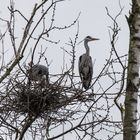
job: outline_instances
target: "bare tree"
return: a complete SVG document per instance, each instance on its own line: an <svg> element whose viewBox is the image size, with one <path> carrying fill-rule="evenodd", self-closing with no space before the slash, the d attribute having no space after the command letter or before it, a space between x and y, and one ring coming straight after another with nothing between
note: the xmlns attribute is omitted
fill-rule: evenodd
<svg viewBox="0 0 140 140"><path fill-rule="evenodd" d="M120 10L114 18L106 7L107 15L112 21L113 25L109 26L110 50L108 57L98 75L94 76L91 83L91 88L87 90L82 89L82 84L79 77L75 72L76 67L76 48L79 35L79 18L80 14L78 14L74 21L68 25L64 25L64 27L59 27L55 24L57 9L57 5L64 2L66 0L46 0L34 5L31 15L27 18L19 9L15 9L13 0L11 0L9 8L10 19L0 18L0 22L6 24L5 30L0 30L0 44L1 48L0 61L1 65L0 70L0 128L0 135L5 139L17 140L30 139L52 140L58 138L63 140L68 138L69 134L73 135L78 140L88 139L95 140L103 139L108 140L114 140L115 138L122 137L123 129L123 125L125 134L128 127L125 121L127 114L127 100L125 103L125 119L124 116L124 111L123 102L119 100L126 98L125 97L126 70L127 54L121 55L118 52L116 46L118 39L120 28L117 20L121 16L123 9L120 4ZM49 68L53 62L48 62L47 53L47 47L43 45L50 43L59 46L59 40L51 40L49 37L53 31L63 31L72 27L76 25L77 29L74 37L70 37L69 41L65 44L69 49L65 49L65 47L60 47L63 52L63 59L62 72L55 74L49 71L49 83L46 85L34 80L34 82L30 77L30 72L32 72L32 65L36 60L38 65L43 61L45 65ZM20 18L25 23L21 37L16 34L17 26L16 17ZM10 58L5 49L5 39L10 38L9 48L12 54ZM135 20L132 13L128 21L133 35L135 35L135 25L131 25L131 21ZM127 89L126 97L131 90L128 84L134 84L130 78L127 81ZM116 120L112 111L118 111L119 116ZM69 59L69 65L65 62L66 54ZM128 77L132 77L129 74L129 67L128 70ZM131 60L131 55L129 54L129 60ZM132 39L132 44L130 43L133 47L133 36ZM32 64L29 67L28 63ZM136 37L136 41L139 39ZM51 16L51 18L46 18Z"/></svg>
<svg viewBox="0 0 140 140"><path fill-rule="evenodd" d="M137 106L138 98L139 80L139 69L140 63L139 65L140 55L139 47L140 39L139 34L140 30L139 28L140 22L140 17L139 19L140 13L140 6L139 6L137 1L135 0L133 0L132 3L132 10L130 15L127 19L130 31L130 41L129 50L128 69L127 80L126 91L125 104L125 108L124 127L124 140L136 140L137 130L137 119L138 121L137 114Z"/></svg>

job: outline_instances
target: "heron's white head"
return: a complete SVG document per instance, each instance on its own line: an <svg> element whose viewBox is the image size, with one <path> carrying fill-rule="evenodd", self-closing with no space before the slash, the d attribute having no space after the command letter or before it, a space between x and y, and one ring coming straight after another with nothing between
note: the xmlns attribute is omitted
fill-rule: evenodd
<svg viewBox="0 0 140 140"><path fill-rule="evenodd" d="M86 36L83 40L78 43L79 44L84 41L87 42L98 40L100 40L98 38L94 38L90 36Z"/></svg>
<svg viewBox="0 0 140 140"><path fill-rule="evenodd" d="M98 38L94 38L90 36L86 36L84 40L85 41L89 42L90 41L100 40Z"/></svg>

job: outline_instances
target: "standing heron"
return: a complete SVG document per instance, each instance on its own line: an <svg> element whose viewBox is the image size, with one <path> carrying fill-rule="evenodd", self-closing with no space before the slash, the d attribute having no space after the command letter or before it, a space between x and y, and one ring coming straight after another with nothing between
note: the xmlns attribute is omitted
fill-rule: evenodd
<svg viewBox="0 0 140 140"><path fill-rule="evenodd" d="M88 42L98 40L100 39L94 38L90 37L92 36L86 36L88 37L84 37L86 38L80 42L84 41L84 45L86 50L86 53L80 56L79 59L79 73L83 86L86 90L90 88L89 87L91 83L93 72L93 68L92 59L89 53L90 53L89 49Z"/></svg>
<svg viewBox="0 0 140 140"><path fill-rule="evenodd" d="M48 75L49 77L49 72L47 67L43 65L38 64L31 66L30 62L29 64L30 67L29 72L29 76L30 80L35 81L37 81L41 83L44 82L42 83L46 82L44 83L49 84L49 79Z"/></svg>

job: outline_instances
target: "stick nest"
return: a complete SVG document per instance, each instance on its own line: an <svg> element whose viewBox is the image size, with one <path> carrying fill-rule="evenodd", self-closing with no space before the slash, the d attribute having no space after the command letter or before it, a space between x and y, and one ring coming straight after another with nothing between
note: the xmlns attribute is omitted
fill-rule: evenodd
<svg viewBox="0 0 140 140"><path fill-rule="evenodd" d="M40 84L36 83L32 84L27 84L15 83L17 84L13 86L12 89L8 90L8 94L7 92L6 96L1 96L2 103L0 109L2 113L9 111L13 111L17 113L21 113L24 114L28 113L30 115L41 115L45 113L55 112L56 111L64 105L68 104L67 96L62 94L59 88L58 87L54 87L51 85L48 87L46 87L42 88Z"/></svg>
<svg viewBox="0 0 140 140"><path fill-rule="evenodd" d="M0 108L2 114L3 113L9 111L13 111L17 113L23 114L27 114L30 116L37 116L41 117L45 115L45 114L48 115L49 113L53 113L58 112L58 110L71 104L77 104L77 101L83 102L88 99L86 98L84 94L81 94L82 91L74 91L70 88L63 87L57 84L51 84L43 87L42 84L35 82L27 83L19 81L21 82L14 81L13 83L11 82L9 87L8 88L6 96L2 96L1 98L3 98L1 103L2 103Z"/></svg>

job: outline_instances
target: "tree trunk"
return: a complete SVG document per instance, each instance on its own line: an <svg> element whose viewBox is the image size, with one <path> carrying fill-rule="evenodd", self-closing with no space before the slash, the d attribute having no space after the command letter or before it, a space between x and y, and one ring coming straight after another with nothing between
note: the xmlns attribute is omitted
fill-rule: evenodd
<svg viewBox="0 0 140 140"><path fill-rule="evenodd" d="M128 66L127 83L126 88L125 107L124 126L124 131L123 129L124 134L123 136L123 140L136 140L137 128L137 102L139 83L139 75L140 57L140 8L138 5L137 0L132 0L132 11L128 19L128 22L130 30L130 40L129 51Z"/></svg>

